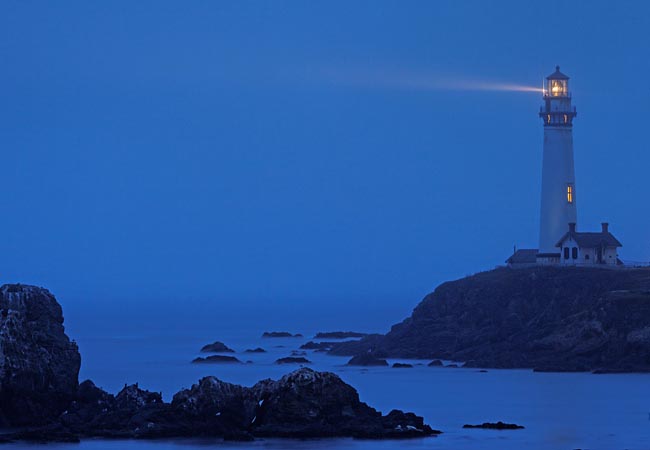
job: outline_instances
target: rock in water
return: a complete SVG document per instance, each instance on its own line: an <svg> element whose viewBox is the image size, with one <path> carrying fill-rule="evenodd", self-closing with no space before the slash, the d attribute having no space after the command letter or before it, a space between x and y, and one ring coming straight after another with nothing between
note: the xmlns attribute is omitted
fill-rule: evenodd
<svg viewBox="0 0 650 450"><path fill-rule="evenodd" d="M275 338L296 337L302 337L302 334L296 333L298 334L292 334L288 332L284 331L273 331L271 332L264 332L262 336L264 338Z"/></svg>
<svg viewBox="0 0 650 450"><path fill-rule="evenodd" d="M413 365L408 363L401 363L397 362L392 365L393 368L413 368Z"/></svg>
<svg viewBox="0 0 650 450"><path fill-rule="evenodd" d="M208 344L204 346L201 348L201 352L216 353L234 353L234 350L228 347L223 343L219 341L215 341L214 343Z"/></svg>
<svg viewBox="0 0 650 450"><path fill-rule="evenodd" d="M265 352L267 351L260 347L256 347L258 348L251 349L247 349L246 348L245 353L267 353Z"/></svg>
<svg viewBox="0 0 650 450"><path fill-rule="evenodd" d="M299 357L289 356L291 357L286 357L280 358L275 361L276 364L311 364L311 361L303 357Z"/></svg>
<svg viewBox="0 0 650 450"><path fill-rule="evenodd" d="M508 430L524 429L525 427L520 425L507 423L500 421L495 423L487 422L478 425L466 424L462 428L469 429L476 429L474 428L483 429Z"/></svg>
<svg viewBox="0 0 650 450"><path fill-rule="evenodd" d="M242 362L237 358L233 356L217 355L212 355L205 358L201 357L198 357L193 360L192 359L192 363L197 364L211 364L230 363L234 363L238 364Z"/></svg>
<svg viewBox="0 0 650 450"><path fill-rule="evenodd" d="M0 286L0 424L16 426L42 424L51 421L64 411L77 392L79 371L81 358L76 343L70 341L64 330L62 310L55 298L48 290L38 287L16 284Z"/></svg>
<svg viewBox="0 0 650 450"><path fill-rule="evenodd" d="M354 343L341 343L332 349L332 353L342 355L372 353L393 358L447 359L466 362L465 367L518 368L559 371L650 371L650 269L645 268L616 270L597 268L539 266L519 269L502 268L441 284L416 307L411 317L396 325L385 336L364 338Z"/></svg>
<svg viewBox="0 0 650 450"><path fill-rule="evenodd" d="M116 396L106 393L88 380L81 384L74 400L56 423L40 428L23 430L1 436L3 440L73 441L82 437L140 438L163 438L193 436L223 437L228 440L250 440L254 437L288 437L292 438L345 436L368 438L406 438L431 436L439 433L424 423L422 417L396 410L384 415L359 400L357 391L334 374L303 368L283 376L280 380L262 380L250 388L224 382L214 377L205 377L190 388L177 393L170 404L163 402L161 395L141 389L136 385L125 386Z"/></svg>
<svg viewBox="0 0 650 450"><path fill-rule="evenodd" d="M317 372L305 367L282 377L279 381L265 384L259 390L262 400L252 421L252 433L257 436L294 437L317 437L340 436L373 437L378 438L428 436L436 433L417 416L396 411L385 416L359 400L357 391L334 374L327 372Z"/></svg>

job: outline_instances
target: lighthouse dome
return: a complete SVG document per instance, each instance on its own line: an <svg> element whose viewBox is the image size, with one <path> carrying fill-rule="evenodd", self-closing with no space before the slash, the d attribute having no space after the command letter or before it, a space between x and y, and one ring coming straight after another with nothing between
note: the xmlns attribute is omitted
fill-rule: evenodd
<svg viewBox="0 0 650 450"><path fill-rule="evenodd" d="M569 77L561 72L560 71L560 66L558 65L557 64L555 72L548 76L546 80L567 80L570 78Z"/></svg>

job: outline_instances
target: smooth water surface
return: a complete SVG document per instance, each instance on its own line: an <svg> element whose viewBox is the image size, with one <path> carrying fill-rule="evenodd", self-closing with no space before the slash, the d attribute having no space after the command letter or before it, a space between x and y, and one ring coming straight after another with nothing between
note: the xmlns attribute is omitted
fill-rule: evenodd
<svg viewBox="0 0 650 450"><path fill-rule="evenodd" d="M551 449L650 449L650 375L610 375L537 373L527 370L491 370L481 372L475 369L431 368L426 366L427 361L407 361L417 365L411 369L345 367L347 359L308 350L307 355L315 369L335 372L358 390L362 400L385 413L394 408L411 411L423 416L429 425L444 432L439 437L405 441L363 441L348 439L320 440L294 440L267 439L249 443L226 443L217 439L204 440L125 441L86 440L79 444L50 444L49 449L123 449L146 450L218 448L223 449L261 448L268 449L430 449L517 449L528 448ZM304 333L305 338L262 339L263 328L242 328L232 325L212 330L169 327L161 330L145 323L129 331L117 330L76 329L71 333L79 343L83 361L80 379L92 378L97 385L115 393L126 383L138 382L142 388L161 392L167 401L181 388L188 387L202 376L213 375L230 382L251 385L263 378L278 378L297 367L273 364L276 359L288 355L313 336L316 330L295 329L287 331ZM200 346L218 339L237 351L235 357L252 363L229 365L194 365L189 362L198 355ZM499 420L525 425L525 429L515 431L463 430L463 424ZM264 347L269 353L247 354L244 349ZM13 444L6 447L14 449L30 447L25 444Z"/></svg>

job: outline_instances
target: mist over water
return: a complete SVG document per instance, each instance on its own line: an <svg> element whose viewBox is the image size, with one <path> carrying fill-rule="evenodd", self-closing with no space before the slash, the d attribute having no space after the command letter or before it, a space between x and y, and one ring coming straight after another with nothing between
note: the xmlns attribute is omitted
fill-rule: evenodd
<svg viewBox="0 0 650 450"><path fill-rule="evenodd" d="M349 439L299 440L264 439L253 443L225 443L218 439L198 439L162 441L119 441L85 440L80 444L50 444L47 448L88 450L101 449L123 449L142 450L215 448L226 449L256 448L297 450L302 449L427 449L431 448L481 450L490 449L519 450L523 448L554 450L561 448L584 448L609 450L618 448L645 449L650 445L650 436L648 375L594 375L587 373L535 373L529 370L489 370L484 374L475 369L432 368L425 366L428 361L392 359L388 362L411 362L415 368L409 369L346 367L347 357L336 357L308 350L306 357L313 362L310 367L335 373L358 390L361 400L385 413L395 408L422 415L431 426L445 431L440 437L405 441L358 441ZM299 320L287 321L287 331L304 333L304 338L262 339L262 331L276 331L261 318L258 323L241 320L229 324L231 317L215 315L207 320L198 319L196 328L180 321L176 327L135 316L117 321L101 330L76 326L74 318L68 325L68 333L78 341L82 355L81 380L89 378L101 387L115 394L127 383L138 383L141 388L161 392L167 402L180 389L189 387L203 376L212 375L226 381L249 386L264 378L277 379L297 367L273 364L277 358L287 356L324 327L312 326ZM218 339L236 351L235 356L249 364L223 365L190 365L202 346ZM499 420L525 425L526 429L513 431L463 430L462 424ZM246 348L264 347L269 353L257 354L243 353ZM23 444L10 444L9 449L32 448Z"/></svg>

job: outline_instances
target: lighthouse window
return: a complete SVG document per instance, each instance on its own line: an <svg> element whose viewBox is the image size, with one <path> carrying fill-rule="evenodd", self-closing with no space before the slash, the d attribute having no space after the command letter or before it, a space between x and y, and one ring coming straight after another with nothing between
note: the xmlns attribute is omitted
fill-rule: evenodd
<svg viewBox="0 0 650 450"><path fill-rule="evenodd" d="M568 121L568 115L566 114L564 114L564 123L566 124Z"/></svg>
<svg viewBox="0 0 650 450"><path fill-rule="evenodd" d="M569 203L573 203L574 201L574 194L573 185L569 184L567 186L567 202Z"/></svg>
<svg viewBox="0 0 650 450"><path fill-rule="evenodd" d="M551 116L549 113L547 116L547 123L551 124L549 123L551 123Z"/></svg>

